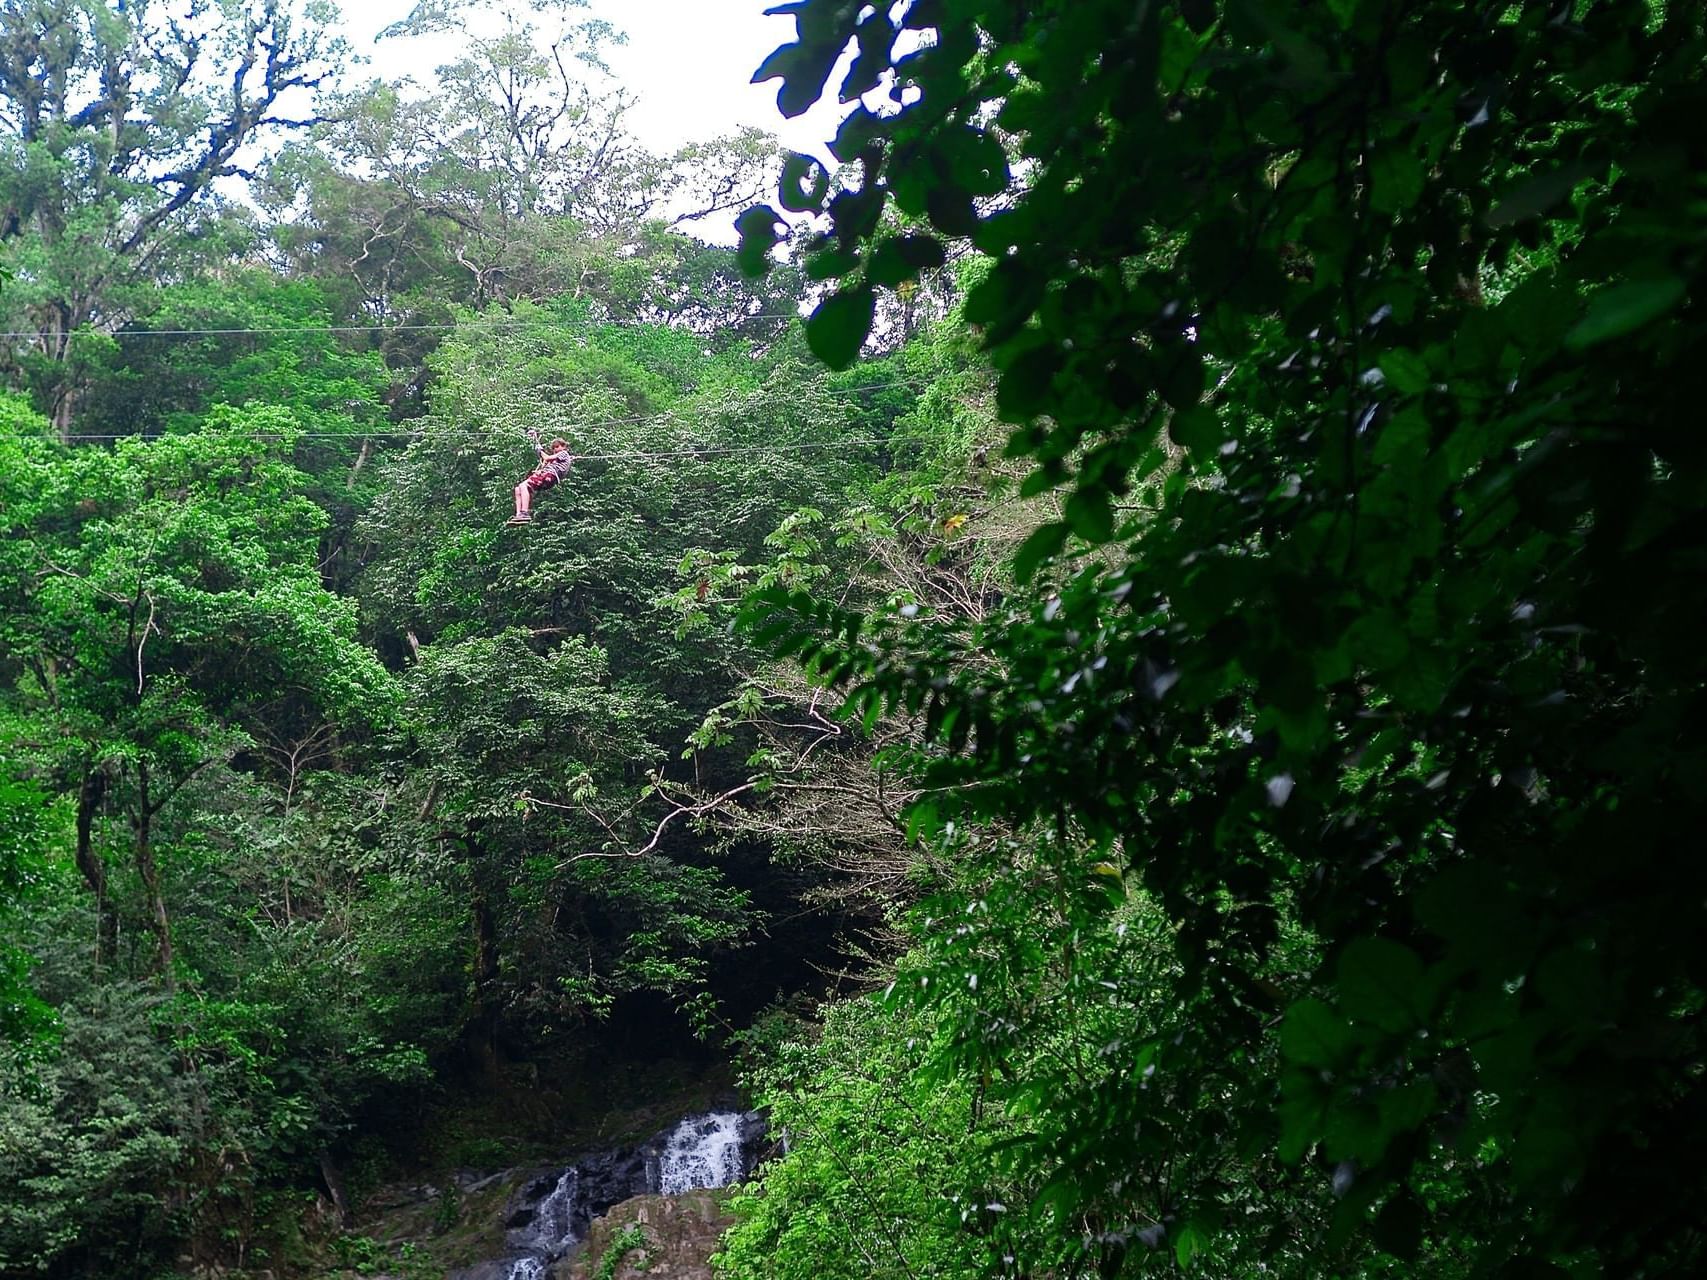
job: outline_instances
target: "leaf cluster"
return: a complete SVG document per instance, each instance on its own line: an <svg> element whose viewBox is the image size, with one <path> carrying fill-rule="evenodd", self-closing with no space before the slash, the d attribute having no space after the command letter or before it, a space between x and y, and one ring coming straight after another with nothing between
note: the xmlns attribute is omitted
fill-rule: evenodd
<svg viewBox="0 0 1707 1280"><path fill-rule="evenodd" d="M1700 394L1700 209L1691 203L1707 41L1698 9L1611 1L1570 7L1383 3L919 4L877 13L813 0L792 7L801 34L759 71L782 79L785 111L813 102L846 40L893 79L893 109L851 112L836 145L864 182L826 202L819 260L842 283L809 323L815 352L840 367L859 353L899 246L880 239L877 217L891 203L992 260L964 307L995 367L1010 455L1034 468L1023 492L1063 496L1015 554L1012 605L978 621L857 610L774 590L751 601L753 633L845 693L855 713L926 716L921 833L991 823L1058 836L1030 873L1068 893L1085 847L1107 851L1167 912L1192 1029L1179 1069L1198 1091L1175 1122L1167 1197L1127 1189L1106 1206L1111 1167L1154 1173L1163 1157L1118 1119L1146 1102L1135 1078L1103 1100L1115 1155L1063 1087L1040 1104L1071 1153L1052 1196L1066 1233L1101 1220L1125 1243L1163 1220L1180 1265L1285 1227L1338 1267L1380 1273L1439 1241L1431 1266L1542 1275L1582 1266L1661 1275L1701 1260L1677 1190L1653 1181L1700 1133L1686 1083L1700 1045L1699 876L1671 837L1701 795L1699 598L1674 590L1701 557L1702 451L1690 425ZM1318 1209L1297 1220L1253 1197L1247 1217L1217 1216L1227 1161L1262 1182L1260 1156L1311 1170ZM1142 1265L1112 1240L1084 1260L1109 1275ZM943 998L936 1011L970 1037L978 1024ZM1285 949L1292 926L1318 941L1305 956ZM1032 933L1036 917L1015 909L1003 925Z"/></svg>

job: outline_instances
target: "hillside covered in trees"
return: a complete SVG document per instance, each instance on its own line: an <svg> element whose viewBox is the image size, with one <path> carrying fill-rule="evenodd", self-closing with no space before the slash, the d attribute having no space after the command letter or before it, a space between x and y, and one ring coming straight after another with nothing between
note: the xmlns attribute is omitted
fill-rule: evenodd
<svg viewBox="0 0 1707 1280"><path fill-rule="evenodd" d="M1707 879L1694 846L1707 800L1707 440L1696 422L1707 399L1707 10L1669 0L913 0L785 4L798 32L757 69L785 116L843 103L829 167L751 130L655 155L627 127L632 95L603 61L620 33L581 0L430 0L383 36L455 49L411 84L369 80L318 0L0 1L0 1278L613 1277L710 1264L724 1280L1214 1277L1647 1277L1700 1275ZM717 1133L769 1133L727 1195L670 1168L672 1123L713 1105ZM593 1228L564 1209L556 1247L514 1252L578 1184L644 1155L656 1200ZM574 460L518 524L514 490L560 436ZM671 1231L691 1217L722 1242L686 1264Z"/></svg>

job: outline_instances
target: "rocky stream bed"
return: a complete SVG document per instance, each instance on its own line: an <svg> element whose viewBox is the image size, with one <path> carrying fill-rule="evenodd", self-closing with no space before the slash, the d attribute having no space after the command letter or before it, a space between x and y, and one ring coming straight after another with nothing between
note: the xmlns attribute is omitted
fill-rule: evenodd
<svg viewBox="0 0 1707 1280"><path fill-rule="evenodd" d="M759 1114L728 1109L694 1113L638 1143L574 1155L556 1164L489 1171L461 1170L439 1184L423 1183L392 1187L375 1207L377 1234L392 1242L424 1241L422 1272L455 1280L594 1280L616 1280L642 1274L674 1280L711 1280L709 1259L727 1222L720 1191L748 1175L758 1161L766 1130ZM620 1255L608 1271L599 1269L612 1249ZM412 1272L395 1272L396 1280L413 1280Z"/></svg>

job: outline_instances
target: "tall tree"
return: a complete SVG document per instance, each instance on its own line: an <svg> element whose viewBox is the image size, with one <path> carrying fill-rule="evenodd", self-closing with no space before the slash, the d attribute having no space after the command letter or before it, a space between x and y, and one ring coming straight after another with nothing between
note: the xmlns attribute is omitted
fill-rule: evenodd
<svg viewBox="0 0 1707 1280"><path fill-rule="evenodd" d="M22 343L9 339L10 363L26 375L61 432L71 423L79 381L66 368L79 329L122 325L152 286L228 250L231 218L222 208L218 182L249 177L257 144L275 132L305 127L316 120L312 97L343 55L343 44L329 33L330 10L310 0L148 0L114 7L100 0L7 0L0 8L0 243L8 243L16 278L4 297L5 328L35 335Z"/></svg>
<svg viewBox="0 0 1707 1280"><path fill-rule="evenodd" d="M152 968L169 988L175 982L173 928L158 831L161 814L202 771L227 763L248 746L264 707L277 730L302 722L361 725L385 708L391 687L377 663L354 642L354 614L320 586L316 550L327 516L300 492L306 479L284 460L295 425L285 410L226 410L199 432L121 443L115 451L61 450L41 440L0 440L5 465L4 516L14 545L6 558L9 664L20 684L21 721L10 729L8 753L33 761L76 800L77 862L101 917L102 958L110 958L114 902L109 869L91 838L91 817L110 801L129 826L129 854L153 947Z"/></svg>
<svg viewBox="0 0 1707 1280"><path fill-rule="evenodd" d="M338 122L278 168L273 199L303 225L282 229L289 242L316 241L362 283L365 300L384 314L429 280L445 295L479 305L514 297L597 296L614 263L645 243L648 222L680 223L732 212L750 202L773 177L774 142L752 128L685 147L673 156L654 155L634 138L625 121L634 94L612 83L604 52L623 37L609 22L588 16L587 0L533 0L524 8L481 0L431 0L382 34L387 40L454 35L459 55L439 68L431 86L410 80L371 86L342 100Z"/></svg>
<svg viewBox="0 0 1707 1280"><path fill-rule="evenodd" d="M676 635L661 605L701 546L757 549L793 506L835 499L870 447L836 446L853 408L792 360L759 361L741 345L717 352L682 327L604 324L568 299L549 309L518 304L458 333L434 355L434 408L413 445L384 462L385 485L361 531L373 548L361 594L379 643L407 663L411 726L398 754L412 818L397 836L429 852L436 876L465 898L477 959L477 1013L469 1028L476 1059L491 1064L499 1031L574 1025L638 989L690 999L708 961L751 927L745 903L685 816L655 796L657 774L723 779L740 764L721 748L681 760L683 739L728 690L740 645L728 635ZM534 525L506 529L511 490L534 459L523 431L565 434L583 457L568 480L543 498Z"/></svg>

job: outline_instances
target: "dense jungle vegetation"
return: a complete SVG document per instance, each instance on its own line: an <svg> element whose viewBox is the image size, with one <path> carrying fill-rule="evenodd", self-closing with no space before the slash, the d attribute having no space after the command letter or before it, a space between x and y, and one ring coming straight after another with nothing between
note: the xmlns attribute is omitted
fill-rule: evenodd
<svg viewBox="0 0 1707 1280"><path fill-rule="evenodd" d="M736 1198L718 1267L730 1279L1207 1276L1653 1277L1702 1273L1707 863L1686 851L1707 815L1707 433L1707 11L1692 0L795 0L796 37L757 69L789 116L829 95L847 105L829 169L751 132L657 156L632 139L600 54L618 34L574 0L425 2L386 38L456 34L457 60L413 86L362 83L326 6L289 0L0 0L0 1276L314 1275L375 1182L433 1160L497 1166L511 1156L454 1138L470 1108L678 1058L733 1067L786 1141ZM527 528L505 525L537 429L579 457ZM690 234L737 221L738 249Z"/></svg>

